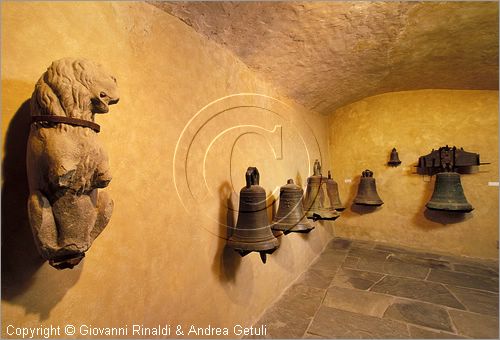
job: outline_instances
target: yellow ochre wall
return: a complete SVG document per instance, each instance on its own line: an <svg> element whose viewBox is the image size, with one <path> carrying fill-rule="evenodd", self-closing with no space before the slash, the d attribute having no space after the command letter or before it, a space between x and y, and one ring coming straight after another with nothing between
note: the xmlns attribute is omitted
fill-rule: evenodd
<svg viewBox="0 0 500 340"><path fill-rule="evenodd" d="M332 224L315 222L316 228L311 234L280 237L281 247L262 264L257 252L242 258L232 250L225 248L226 224L234 224L235 217L228 212L229 198L234 206L248 166L258 166L262 185L272 199L289 177L304 187L316 157L328 165L328 118L308 111L285 98L280 98L272 87L255 76L246 66L227 51L199 35L179 20L146 3L132 2L4 2L2 6L2 132L3 147L2 218L2 337L7 337L6 327L62 326L66 324L106 327L177 325L207 327L251 326L265 309L302 273L332 237ZM116 204L111 221L87 253L84 261L72 270L57 271L41 260L35 250L26 214L27 186L24 156L28 131L29 99L36 82L52 61L64 57L83 57L102 63L118 80L121 101L110 108L109 114L95 117L101 128L100 139L109 155L113 179L107 189Z"/></svg>
<svg viewBox="0 0 500 340"><path fill-rule="evenodd" d="M488 182L498 182L498 91L420 90L419 91L397 92L370 97L341 108L331 114L329 123L330 129L329 139L333 170L333 177L339 184L340 195L347 208L336 222L334 229L335 235L359 239L374 240L434 251L474 257L497 258L498 222L498 187L488 186ZM433 193L435 178L416 174L415 166L419 158L444 145L463 147L466 151L480 153L480 160L492 164L479 166L479 173L461 175L461 180L467 199L476 210L464 215L426 210L425 205ZM378 194L385 203L376 210L353 206L352 202L356 194L361 172L367 168L374 172ZM386 165L393 147L397 148L402 164L398 167L390 167Z"/></svg>

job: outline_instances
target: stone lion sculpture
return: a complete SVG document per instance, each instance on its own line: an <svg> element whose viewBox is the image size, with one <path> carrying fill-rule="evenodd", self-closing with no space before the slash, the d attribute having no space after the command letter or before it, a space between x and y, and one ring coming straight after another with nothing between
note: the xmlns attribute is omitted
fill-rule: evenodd
<svg viewBox="0 0 500 340"><path fill-rule="evenodd" d="M72 268L80 262L96 237L100 234L109 221L113 208L113 201L106 192L98 191L98 188L105 188L111 180L107 156L98 139L99 125L93 122L95 114L108 113L109 105L119 102L116 79L104 71L101 66L88 60L67 58L53 62L37 83L31 99L31 125L27 148L27 170L30 193L28 203L29 219L37 247L42 257L57 269Z"/></svg>

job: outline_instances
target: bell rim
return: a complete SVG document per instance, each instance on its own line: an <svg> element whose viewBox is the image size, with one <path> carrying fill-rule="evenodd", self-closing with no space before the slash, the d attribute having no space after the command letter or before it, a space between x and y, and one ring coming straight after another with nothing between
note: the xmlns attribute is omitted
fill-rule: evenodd
<svg viewBox="0 0 500 340"><path fill-rule="evenodd" d="M291 233L307 234L309 233L314 229L316 228L314 227L310 228L312 229L307 229L293 230L283 231L284 235L287 235Z"/></svg>
<svg viewBox="0 0 500 340"><path fill-rule="evenodd" d="M307 213L306 214L306 218L314 221L319 220L329 220L333 221L340 217L340 215L338 212L334 211L336 213L332 214L330 212L327 216L327 214L323 214L316 212L311 211Z"/></svg>
<svg viewBox="0 0 500 340"><path fill-rule="evenodd" d="M315 229L315 227L311 225L307 222L303 222L295 224L280 223L276 223L272 225L272 230L276 231L289 232L287 233L294 232L298 232L305 233L309 232L314 229Z"/></svg>
<svg viewBox="0 0 500 340"><path fill-rule="evenodd" d="M324 217L320 215L317 216L321 216L319 218L317 217L312 216L308 217L307 218L314 221L323 220L334 221L340 217L340 215L332 217Z"/></svg>
<svg viewBox="0 0 500 340"><path fill-rule="evenodd" d="M337 209L311 209L307 211L306 210L305 216L308 218L312 217L314 213L315 214L322 216L328 216L337 217L341 215L335 210Z"/></svg>
<svg viewBox="0 0 500 340"><path fill-rule="evenodd" d="M384 202L380 201L372 201L358 202L354 201L354 204L358 205L371 206L380 206L384 204Z"/></svg>
<svg viewBox="0 0 500 340"><path fill-rule="evenodd" d="M227 242L227 246L228 246L236 250L255 251L265 251L279 248L279 241L273 234L273 238L272 238L251 242L237 238L231 237Z"/></svg>
<svg viewBox="0 0 500 340"><path fill-rule="evenodd" d="M473 208L472 205L466 205L462 208L454 209L452 209L448 206L444 206L444 204L441 208L439 204L431 204L427 203L426 206L426 208L431 210L438 211L445 211L461 213L466 213L470 212L474 210L474 206ZM462 209L465 208L467 209Z"/></svg>

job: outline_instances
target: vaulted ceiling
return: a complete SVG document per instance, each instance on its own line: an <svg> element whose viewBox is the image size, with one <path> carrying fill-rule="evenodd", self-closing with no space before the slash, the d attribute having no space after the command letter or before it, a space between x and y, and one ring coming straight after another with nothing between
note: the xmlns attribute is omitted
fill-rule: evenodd
<svg viewBox="0 0 500 340"><path fill-rule="evenodd" d="M286 95L310 109L328 115L337 108L368 96L387 92L420 89L477 89L498 90L498 2L364 2L353 1L349 2L149 2L177 17L198 32L229 49L251 68Z"/></svg>

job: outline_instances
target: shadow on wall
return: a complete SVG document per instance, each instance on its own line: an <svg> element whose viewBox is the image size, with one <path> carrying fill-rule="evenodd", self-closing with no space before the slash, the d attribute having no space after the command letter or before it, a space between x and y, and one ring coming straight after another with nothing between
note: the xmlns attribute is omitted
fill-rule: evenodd
<svg viewBox="0 0 500 340"><path fill-rule="evenodd" d="M352 209L354 205L353 201L357 193L359 182L361 176L357 176L354 178L352 178L352 183L349 188L349 192L345 198L341 197L340 197L343 204L346 208L342 213L344 217L348 217L353 216L353 213L357 214L358 212Z"/></svg>
<svg viewBox="0 0 500 340"><path fill-rule="evenodd" d="M32 276L42 264L43 260L38 253L33 238L27 214L27 203L29 192L26 169L26 149L29 132L29 119L30 115L29 100L26 100L21 106L11 121L5 137L4 152L4 158L2 166L3 179L2 190L2 246L1 250L2 260L2 299L10 299L26 290L30 285Z"/></svg>
<svg viewBox="0 0 500 340"><path fill-rule="evenodd" d="M30 111L29 100L26 100L17 111L10 123L6 133L4 145L4 157L2 165L2 172L3 176L1 209L2 219L1 270L2 300L8 301L25 306L26 312L39 314L42 320L47 319L52 308L60 301L67 291L77 280L80 274L81 267L68 273L67 271L59 272L52 268L48 268L51 272L53 279L36 282L35 275L43 265L44 261L40 256L36 248L28 218L27 205L29 191L26 168L26 151L30 120ZM38 298L43 295L43 301Z"/></svg>
<svg viewBox="0 0 500 340"><path fill-rule="evenodd" d="M225 181L219 188L219 196L220 202L219 207L219 226L218 249L214 258L212 269L214 273L218 276L221 282L235 282L236 273L241 263L241 257L237 252L227 246L227 239L230 238L236 224L236 214L235 214L237 207L234 202L234 193L229 182Z"/></svg>
<svg viewBox="0 0 500 340"><path fill-rule="evenodd" d="M285 270L292 273L295 269L295 265L294 257L286 254L291 246L290 242L285 240L286 237L282 231L276 230L272 230L273 235L278 239L279 243L279 247L270 255L268 255L268 262L270 258L275 263ZM271 191L267 193L266 203L269 220L272 227L272 222L276 216L279 205L279 200L278 202ZM283 242L287 242L285 246L283 246ZM279 254L285 252L283 256Z"/></svg>
<svg viewBox="0 0 500 340"><path fill-rule="evenodd" d="M302 188L303 186L302 179L302 175L301 177L300 172L297 172L297 174L295 180L295 184Z"/></svg>
<svg viewBox="0 0 500 340"><path fill-rule="evenodd" d="M219 188L219 218L218 222L219 226L218 241L217 250L213 259L212 271L219 280L226 294L230 300L239 305L247 305L253 295L253 269L248 258L246 265L242 266L243 259L235 250L227 246L227 241L231 236L237 222L238 196L234 192L229 182L225 181ZM245 284L238 283L238 278L245 281ZM245 286L244 290L240 289ZM247 257L251 256L250 253Z"/></svg>

